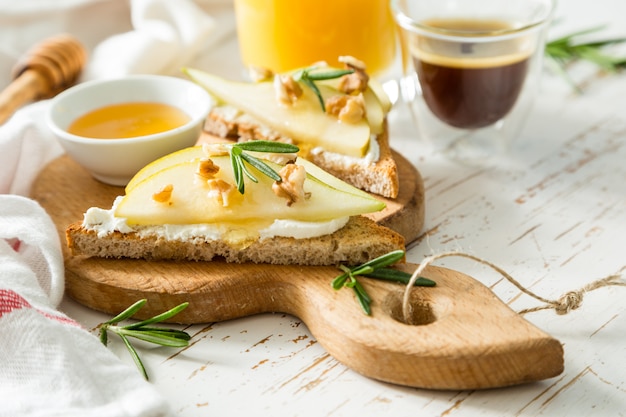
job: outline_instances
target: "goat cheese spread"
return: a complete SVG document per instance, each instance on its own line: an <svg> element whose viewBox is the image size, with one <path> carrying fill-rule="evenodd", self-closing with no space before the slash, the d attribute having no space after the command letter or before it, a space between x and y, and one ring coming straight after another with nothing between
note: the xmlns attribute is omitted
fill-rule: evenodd
<svg viewBox="0 0 626 417"><path fill-rule="evenodd" d="M233 225L221 224L189 224L185 225L169 224L150 226L129 225L124 218L114 216L114 212L122 197L117 197L111 209L105 209L94 207L88 209L84 216L83 224L84 229L96 231L100 238L116 231L123 233L137 233L140 237L155 236L169 240L177 240L184 241L193 239L202 238L206 241L223 239L227 236L231 236L233 231ZM348 217L319 222L310 222L291 220L275 220L268 226L258 230L259 239L278 237L292 237L298 239L312 238L333 233L343 227L349 221Z"/></svg>

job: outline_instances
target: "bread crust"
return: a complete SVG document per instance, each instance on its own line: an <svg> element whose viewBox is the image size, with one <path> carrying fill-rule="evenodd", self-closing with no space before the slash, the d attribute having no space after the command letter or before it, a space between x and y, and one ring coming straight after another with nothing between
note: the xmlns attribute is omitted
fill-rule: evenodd
<svg viewBox="0 0 626 417"><path fill-rule="evenodd" d="M95 231L85 229L79 221L71 225L66 230L67 243L72 255L111 258L129 258L153 260L174 260L207 261L219 259L234 263L261 263L290 265L335 265L341 263L352 265L358 265L394 250L404 249L405 241L401 235L362 216L353 216L344 227L331 234L313 238L299 239L287 237L277 237L258 240L245 247L237 247L220 240L206 241L200 238L183 241L160 238L155 236L141 237L136 233L126 233L114 232L100 238Z"/></svg>
<svg viewBox="0 0 626 417"><path fill-rule="evenodd" d="M375 137L379 150L379 159L374 162L360 161L327 151L313 152L304 151L302 156L338 178L360 189L389 198L396 198L399 191L398 169L390 148L388 124L385 119L383 132ZM258 140L267 140L294 143L294 139L287 137L276 131L262 126L254 118L244 115L232 115L213 109L209 114L204 126L205 132L219 138L239 141Z"/></svg>

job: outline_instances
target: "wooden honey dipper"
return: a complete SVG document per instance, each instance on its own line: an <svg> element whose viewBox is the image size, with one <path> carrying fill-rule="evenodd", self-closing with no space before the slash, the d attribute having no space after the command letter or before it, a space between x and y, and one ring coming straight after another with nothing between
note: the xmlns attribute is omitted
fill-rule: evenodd
<svg viewBox="0 0 626 417"><path fill-rule="evenodd" d="M13 69L12 75L13 81L0 94L0 124L4 123L18 108L30 102L40 99L50 98L76 83L86 62L87 56L86 50L80 42L70 35L62 34L47 39L31 48L17 63Z"/></svg>

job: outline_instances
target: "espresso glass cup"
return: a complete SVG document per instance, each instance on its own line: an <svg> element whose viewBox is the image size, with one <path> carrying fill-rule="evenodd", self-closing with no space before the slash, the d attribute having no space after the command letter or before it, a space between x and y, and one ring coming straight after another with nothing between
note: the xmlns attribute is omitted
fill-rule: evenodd
<svg viewBox="0 0 626 417"><path fill-rule="evenodd" d="M506 152L522 127L538 89L545 43L545 32L553 13L554 0L391 0L392 13L400 29L403 73L401 88L404 99L409 103L416 124L419 137L435 151L440 151L455 159L468 162L480 162L490 160Z"/></svg>

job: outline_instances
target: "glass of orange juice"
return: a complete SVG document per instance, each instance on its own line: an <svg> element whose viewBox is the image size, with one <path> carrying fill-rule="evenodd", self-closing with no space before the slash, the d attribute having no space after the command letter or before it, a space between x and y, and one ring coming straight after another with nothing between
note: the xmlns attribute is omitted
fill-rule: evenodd
<svg viewBox="0 0 626 417"><path fill-rule="evenodd" d="M234 0L241 57L244 65L266 68L276 72L282 72L310 65L319 61L325 61L332 66L344 67L338 61L339 56L350 55L365 63L369 74L373 76L381 76L390 68L396 56L395 45L395 27L388 0L320 0L313 2L298 0Z"/></svg>

